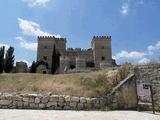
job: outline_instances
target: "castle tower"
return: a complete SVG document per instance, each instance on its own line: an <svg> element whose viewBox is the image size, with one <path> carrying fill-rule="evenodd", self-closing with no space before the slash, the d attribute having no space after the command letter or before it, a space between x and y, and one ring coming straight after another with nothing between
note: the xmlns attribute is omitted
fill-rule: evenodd
<svg viewBox="0 0 160 120"><path fill-rule="evenodd" d="M94 36L92 40L92 44L93 54L95 66L96 68L100 68L100 64L103 63L111 64L112 66L112 53L111 48L112 50L111 45L111 36Z"/></svg>
<svg viewBox="0 0 160 120"><path fill-rule="evenodd" d="M52 56L54 44L56 48L60 53L61 55L65 54L66 48L66 39L64 38L56 38L53 36L39 36L38 38L38 42L37 57L37 61L39 61L43 60L43 61L48 63L49 74L51 72L52 60Z"/></svg>

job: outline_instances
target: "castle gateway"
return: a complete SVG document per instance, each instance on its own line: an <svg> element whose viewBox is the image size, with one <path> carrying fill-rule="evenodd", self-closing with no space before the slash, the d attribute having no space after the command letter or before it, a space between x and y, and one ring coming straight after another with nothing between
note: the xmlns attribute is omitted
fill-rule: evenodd
<svg viewBox="0 0 160 120"><path fill-rule="evenodd" d="M91 42L91 48L84 50L80 48L74 48L76 49L71 48L67 48L66 50L66 42L67 44L66 38L57 38L53 36L40 36L39 35L38 40L37 61L42 61L40 62L45 63L48 65L42 64L37 67L37 72L40 73L51 73L52 59L53 49L55 44L56 50L58 50L60 54L60 66L58 72L61 73L65 72L67 70L72 70L70 69L79 70L83 70L91 68L94 68L99 69L99 68L115 66L116 65L115 60L112 59L112 53L111 40L111 36L94 36Z"/></svg>

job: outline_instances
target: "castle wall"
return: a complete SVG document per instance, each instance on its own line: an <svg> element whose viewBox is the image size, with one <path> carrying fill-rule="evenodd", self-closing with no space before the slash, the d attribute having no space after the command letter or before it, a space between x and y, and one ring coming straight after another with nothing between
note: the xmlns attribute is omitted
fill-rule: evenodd
<svg viewBox="0 0 160 120"><path fill-rule="evenodd" d="M61 55L60 68L60 74L64 69L66 67L69 69L74 66L80 66L75 64L79 63L77 61L76 63L76 58L80 58L84 60L86 64L86 62L94 62L96 68L100 68L100 64L102 65L101 63L105 64L107 66L112 66L114 62L112 58L111 45L111 36L98 36L93 38L92 43L92 48L85 50L80 49L82 48L74 48L76 49L70 48L66 49L66 39L64 38L55 38L54 36L52 37L45 37L41 36L43 37L38 37L38 44L37 57L37 61L42 60L43 60L48 63L49 73L50 73L52 63L52 59L53 47L55 45L57 50L59 51ZM66 60L67 57L67 62ZM83 63L84 65L84 62Z"/></svg>

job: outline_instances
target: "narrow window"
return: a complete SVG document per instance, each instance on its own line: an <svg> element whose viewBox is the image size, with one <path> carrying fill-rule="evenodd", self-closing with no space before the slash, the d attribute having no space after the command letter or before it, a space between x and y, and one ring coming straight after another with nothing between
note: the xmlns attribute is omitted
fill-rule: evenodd
<svg viewBox="0 0 160 120"><path fill-rule="evenodd" d="M44 46L44 49L47 49L47 46Z"/></svg>
<svg viewBox="0 0 160 120"><path fill-rule="evenodd" d="M103 62L105 59L105 57L103 55L101 59Z"/></svg>
<svg viewBox="0 0 160 120"><path fill-rule="evenodd" d="M47 60L47 56L43 56L43 59L46 60Z"/></svg>
<svg viewBox="0 0 160 120"><path fill-rule="evenodd" d="M103 46L100 48L104 49L106 47Z"/></svg>

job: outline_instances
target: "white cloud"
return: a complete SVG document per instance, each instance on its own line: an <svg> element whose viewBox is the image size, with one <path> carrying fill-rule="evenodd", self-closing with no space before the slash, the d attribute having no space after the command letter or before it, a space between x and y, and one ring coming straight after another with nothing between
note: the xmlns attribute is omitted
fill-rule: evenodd
<svg viewBox="0 0 160 120"><path fill-rule="evenodd" d="M155 54L153 53L157 50L160 50L160 41L159 41L154 45L153 45L148 46L147 50L148 48L148 52L150 55Z"/></svg>
<svg viewBox="0 0 160 120"><path fill-rule="evenodd" d="M138 63L141 64L146 64L150 62L150 59L146 58L143 58L139 60Z"/></svg>
<svg viewBox="0 0 160 120"><path fill-rule="evenodd" d="M120 13L124 16L127 16L129 11L129 4L127 3L123 3L121 7Z"/></svg>
<svg viewBox="0 0 160 120"><path fill-rule="evenodd" d="M147 50L143 52L135 51L127 52L129 51L124 51L124 50L118 53L114 56L113 55L113 59L116 59L118 61L125 61L123 60L129 61L127 60L132 61L136 62L134 63L144 64L149 63L156 53L156 52L160 50L160 41L158 41L155 45L151 45L147 47Z"/></svg>
<svg viewBox="0 0 160 120"><path fill-rule="evenodd" d="M116 56L112 57L117 60L121 58L130 59L140 59L144 57L145 55L145 53L136 51L129 52L127 51L121 51L121 52L116 54Z"/></svg>
<svg viewBox="0 0 160 120"><path fill-rule="evenodd" d="M9 45L5 44L1 44L0 42L0 47L4 46L5 48L6 51L9 47Z"/></svg>
<svg viewBox="0 0 160 120"><path fill-rule="evenodd" d="M39 24L31 21L26 20L19 18L18 17L19 25L20 29L21 29L23 34L25 35L32 36L37 36L35 37L40 36L54 36L58 38L61 38L61 36L59 35L50 34L50 33L42 31Z"/></svg>
<svg viewBox="0 0 160 120"><path fill-rule="evenodd" d="M21 47L26 49L29 50L36 51L37 49L37 43L28 42L21 37L16 37L16 40L18 40Z"/></svg>
<svg viewBox="0 0 160 120"><path fill-rule="evenodd" d="M44 7L51 1L49 0L21 0L26 3L27 3L29 7L40 6Z"/></svg>

